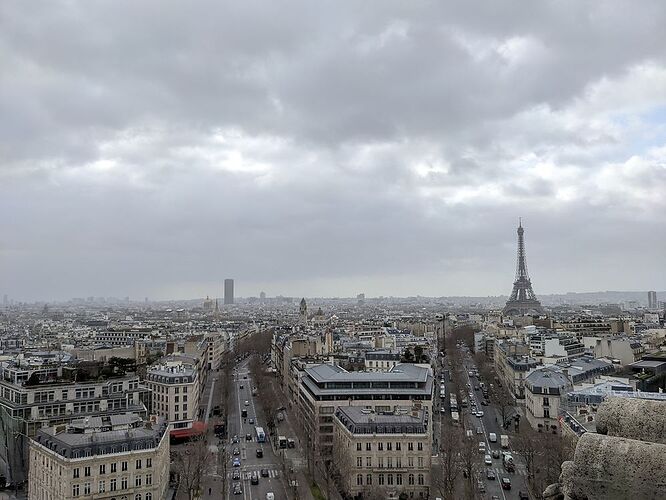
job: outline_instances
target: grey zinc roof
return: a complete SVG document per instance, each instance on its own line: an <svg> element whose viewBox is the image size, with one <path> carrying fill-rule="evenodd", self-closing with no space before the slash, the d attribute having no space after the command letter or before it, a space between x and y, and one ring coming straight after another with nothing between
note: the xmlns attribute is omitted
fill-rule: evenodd
<svg viewBox="0 0 666 500"><path fill-rule="evenodd" d="M563 373L549 368L542 368L535 370L528 375L525 382L532 386L539 387L550 387L559 388L569 386L569 380Z"/></svg>

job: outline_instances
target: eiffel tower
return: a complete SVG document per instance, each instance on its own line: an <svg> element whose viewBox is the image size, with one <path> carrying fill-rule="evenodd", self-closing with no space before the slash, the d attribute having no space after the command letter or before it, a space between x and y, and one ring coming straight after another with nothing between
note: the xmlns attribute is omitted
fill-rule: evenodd
<svg viewBox="0 0 666 500"><path fill-rule="evenodd" d="M517 231L518 237L518 250L516 276L513 287L512 293L503 310L503 314L509 316L515 316L529 314L542 314L544 311L533 290L527 269L524 241L524 230L520 219Z"/></svg>

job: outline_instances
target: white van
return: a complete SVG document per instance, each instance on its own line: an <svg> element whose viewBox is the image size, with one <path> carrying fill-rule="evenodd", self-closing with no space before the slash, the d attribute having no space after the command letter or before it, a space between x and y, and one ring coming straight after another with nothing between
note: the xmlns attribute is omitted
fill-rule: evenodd
<svg viewBox="0 0 666 500"><path fill-rule="evenodd" d="M489 441L494 443L497 442L497 437L496 433L489 433Z"/></svg>

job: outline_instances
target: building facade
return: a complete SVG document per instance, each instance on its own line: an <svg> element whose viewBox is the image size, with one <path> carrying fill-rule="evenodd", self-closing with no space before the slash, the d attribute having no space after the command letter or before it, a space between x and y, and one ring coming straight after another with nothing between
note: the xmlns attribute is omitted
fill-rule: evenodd
<svg viewBox="0 0 666 500"><path fill-rule="evenodd" d="M68 425L40 429L30 443L29 460L28 495L31 500L87 500L91 499L140 500L161 500L166 498L169 478L169 443L167 426L158 422L146 423L137 415L128 414L115 416L87 418L73 421Z"/></svg>
<svg viewBox="0 0 666 500"><path fill-rule="evenodd" d="M373 490L379 490L384 498L398 498L402 493L411 498L428 498L430 489L430 476L432 449L429 429L425 411L418 406L413 408L400 408L392 413L377 414L371 410L353 406L341 406L336 409L334 416L334 445L333 460L335 465L341 472L343 487L348 495L355 496Z"/></svg>
<svg viewBox="0 0 666 500"><path fill-rule="evenodd" d="M157 415L169 422L173 430L191 428L197 416L200 392L200 382L198 370L193 364L189 364L181 360L169 360L151 367L148 371L146 377L146 384L152 393L151 414Z"/></svg>

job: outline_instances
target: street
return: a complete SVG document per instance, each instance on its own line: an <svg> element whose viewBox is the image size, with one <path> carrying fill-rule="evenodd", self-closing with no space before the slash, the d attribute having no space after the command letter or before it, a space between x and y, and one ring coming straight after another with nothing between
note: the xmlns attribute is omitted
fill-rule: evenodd
<svg viewBox="0 0 666 500"><path fill-rule="evenodd" d="M234 370L234 379L232 404L228 414L228 436L225 444L228 454L227 474L228 476L226 498L241 498L245 500L265 500L267 493L272 492L276 500L288 498L284 477L280 460L274 453L265 423L258 420L258 403L252 395L253 382L248 369L248 359L244 359ZM258 442L256 427L263 427L267 440L263 443ZM258 484L252 486L251 479L253 472L258 476ZM232 467L233 458L240 458L240 467ZM234 494L234 488L237 484L241 485L242 493ZM234 471L239 471L241 479L233 480ZM256 450L262 450L263 457L259 458ZM247 410L247 417L242 416L242 410ZM262 477L261 470L264 470L268 477ZM234 449L239 450L239 455L233 455ZM234 436L238 437L239 442L234 443Z"/></svg>
<svg viewBox="0 0 666 500"><path fill-rule="evenodd" d="M519 499L518 491L527 492L527 472L523 460L511 448L513 434L501 427L500 423L502 419L498 411L491 403L487 406L483 406L480 402L484 399L480 390L474 390L479 382L476 377L470 377L469 372L477 368L466 347L461 353L464 371L462 378L465 386L460 388L468 400L468 408L460 408L464 430L472 430L472 439L476 442L485 442L486 452L478 454L479 458L478 467L480 472L480 478L485 490L483 498L499 498L504 500ZM515 472L508 473L502 464L502 452L511 452L515 465ZM448 400L451 394L456 394L453 383L450 376L446 382L447 390L445 401L441 401L450 413ZM500 437L503 433L509 435L509 449L501 449ZM502 489L500 482L505 476L511 480L511 490ZM491 455L492 465L487 465L483 462L486 454ZM491 443L489 439L489 433L495 433L498 441ZM493 471L495 476L494 480L486 478L488 469ZM492 450L499 450L499 458L492 458ZM477 417L472 411L483 411L483 417ZM449 369L448 360L445 360L446 368Z"/></svg>

